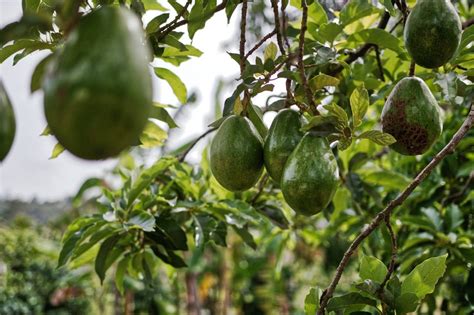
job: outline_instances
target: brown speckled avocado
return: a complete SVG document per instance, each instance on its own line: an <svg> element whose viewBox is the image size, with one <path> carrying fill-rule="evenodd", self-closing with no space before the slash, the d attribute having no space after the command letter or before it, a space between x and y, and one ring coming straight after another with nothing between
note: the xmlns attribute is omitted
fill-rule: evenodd
<svg viewBox="0 0 474 315"><path fill-rule="evenodd" d="M394 150L405 155L415 155L422 154L427 151L440 135L442 131L441 111L437 102L426 84L420 78L414 77L408 77L401 80L394 88L388 98L384 106L382 114L382 127L383 131L392 135L398 141L390 146Z"/></svg>

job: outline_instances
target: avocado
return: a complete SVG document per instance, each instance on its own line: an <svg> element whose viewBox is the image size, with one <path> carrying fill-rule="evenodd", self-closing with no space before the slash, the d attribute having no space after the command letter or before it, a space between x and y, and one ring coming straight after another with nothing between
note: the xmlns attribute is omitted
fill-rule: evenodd
<svg viewBox="0 0 474 315"><path fill-rule="evenodd" d="M425 82L421 79L417 77L407 77L398 82L390 94L384 106L381 118L383 131L392 135L398 141L390 146L392 149L401 154L408 155L415 155L422 154L427 151L440 135L442 131L441 109L435 99Z"/></svg>
<svg viewBox="0 0 474 315"><path fill-rule="evenodd" d="M16 126L15 117L12 105L5 89L2 82L0 80L0 162L4 160L8 154L11 148L14 141L16 130Z"/></svg>
<svg viewBox="0 0 474 315"><path fill-rule="evenodd" d="M210 164L212 173L220 184L225 188L231 191L243 191L249 189L257 182L261 175L263 170L263 142L255 127L249 119L245 117L234 115L230 115L221 125L211 144L210 153Z"/></svg>
<svg viewBox="0 0 474 315"><path fill-rule="evenodd" d="M449 0L418 0L415 6L409 15L405 26L404 33L405 45L409 53L412 57L415 63L426 68L436 68L445 64L453 57L460 43L462 29L460 19L454 7Z"/></svg>
<svg viewBox="0 0 474 315"><path fill-rule="evenodd" d="M143 28L141 22L135 14L122 7L103 6L82 18L75 29L70 33L61 51L53 60L43 87L45 114L49 127L61 145L76 156L90 160L99 160L115 156L135 142L145 127L152 104L152 85L148 61L149 51L144 42Z"/></svg>
<svg viewBox="0 0 474 315"><path fill-rule="evenodd" d="M281 178L286 161L297 145L303 136L304 133L301 131L302 123L302 116L296 111L289 109L284 109L277 114L272 123L264 145L264 161L266 169L270 176L278 183L280 183Z"/></svg>
<svg viewBox="0 0 474 315"><path fill-rule="evenodd" d="M285 165L281 181L281 187L283 194L285 200L295 212L308 216L316 214L326 208L331 201L337 189L339 180L339 173L336 159L331 150L327 139L310 133L306 133L288 159Z"/></svg>

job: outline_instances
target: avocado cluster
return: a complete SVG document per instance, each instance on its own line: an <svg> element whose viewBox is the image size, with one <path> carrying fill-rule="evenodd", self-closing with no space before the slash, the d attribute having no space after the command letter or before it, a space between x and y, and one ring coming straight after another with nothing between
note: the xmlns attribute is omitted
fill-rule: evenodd
<svg viewBox="0 0 474 315"><path fill-rule="evenodd" d="M4 160L8 154L13 144L15 136L16 130L16 125L15 116L11 102L5 89L2 82L0 80L0 163Z"/></svg>
<svg viewBox="0 0 474 315"><path fill-rule="evenodd" d="M142 23L134 13L123 7L103 6L81 18L78 24L68 36L63 48L56 55L50 66L43 86L44 94L44 111L50 129L61 145L71 153L83 159L94 160L104 159L118 155L121 151L136 143L147 122L152 103L152 84L149 69L149 50L145 44Z"/></svg>
<svg viewBox="0 0 474 315"><path fill-rule="evenodd" d="M229 116L221 125L211 144L210 155L210 162L212 173L220 184L225 188L231 191L243 191L254 186L262 174L264 165L272 180L280 184L284 198L287 202L297 213L309 216L318 213L328 206L336 191L339 181L339 176L337 163L326 139L310 133L302 133L301 128L304 120L299 113L290 109L286 109L279 112L272 124L264 143L250 120L245 117L234 115Z"/></svg>

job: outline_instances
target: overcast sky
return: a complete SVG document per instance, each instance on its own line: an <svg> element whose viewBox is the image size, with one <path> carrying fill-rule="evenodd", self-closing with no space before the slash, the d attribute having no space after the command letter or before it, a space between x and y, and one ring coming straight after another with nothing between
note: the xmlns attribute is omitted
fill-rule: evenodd
<svg viewBox="0 0 474 315"><path fill-rule="evenodd" d="M0 167L0 198L12 198L54 200L73 195L85 178L102 174L114 165L114 160L99 162L89 162L78 159L66 152L53 161L48 159L55 142L54 138L38 136L46 125L43 112L42 92L30 93L29 88L31 75L34 68L46 52L34 53L20 61L16 66L12 65L12 56L0 65L0 79L3 81L15 109L17 124L17 133L13 147L8 157ZM180 124L182 132L181 138L188 138L203 131L213 110L213 95L218 77L232 78L237 76L238 66L226 53L222 47L222 42L227 41L236 34L233 21L228 25L224 14L218 14L207 23L205 29L197 33L192 44L204 52L203 56L187 62L176 68L168 64L162 64L171 69L180 76L188 87L188 91L198 90L199 102L197 107L185 122ZM0 28L21 18L21 0L0 0ZM154 79L154 100L170 104L177 104L177 100L165 82Z"/></svg>

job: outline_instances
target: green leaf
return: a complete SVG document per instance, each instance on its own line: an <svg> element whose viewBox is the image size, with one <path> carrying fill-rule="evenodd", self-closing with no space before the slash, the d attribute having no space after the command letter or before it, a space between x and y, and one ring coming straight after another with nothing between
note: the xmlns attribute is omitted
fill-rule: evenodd
<svg viewBox="0 0 474 315"><path fill-rule="evenodd" d="M268 132L268 130L263 121L262 117L259 112L260 108L252 104L249 104L248 108L248 112L249 118L256 128L263 140L264 139L265 139Z"/></svg>
<svg viewBox="0 0 474 315"><path fill-rule="evenodd" d="M31 78L30 89L31 93L32 93L40 89L42 85L43 78L45 73L46 67L51 60L54 54L50 54L40 61L35 68Z"/></svg>
<svg viewBox="0 0 474 315"><path fill-rule="evenodd" d="M176 159L171 157L164 157L159 160L151 167L143 171L139 176L133 185L129 193L127 207L130 207L137 197L141 194L144 189L150 185L150 184L156 177L167 169L176 162Z"/></svg>
<svg viewBox="0 0 474 315"><path fill-rule="evenodd" d="M340 20L343 25L347 25L364 17L378 12L377 8L371 5L368 0L349 0L343 8L340 13Z"/></svg>
<svg viewBox="0 0 474 315"><path fill-rule="evenodd" d="M54 159L58 157L59 155L65 151L65 149L61 144L57 143L54 147L51 155L49 159Z"/></svg>
<svg viewBox="0 0 474 315"><path fill-rule="evenodd" d="M348 116L344 109L335 103L331 103L333 104L323 106L325 110L326 109L330 115L334 116L337 120L336 127L337 128L343 133L344 129L349 127L349 121Z"/></svg>
<svg viewBox="0 0 474 315"><path fill-rule="evenodd" d="M154 103L149 117L155 119L157 119L161 121L166 123L171 129L173 128L177 128L178 126L174 120L162 104L156 103Z"/></svg>
<svg viewBox="0 0 474 315"><path fill-rule="evenodd" d="M382 49L389 49L397 53L398 55L403 57L406 54L402 48L402 43L400 39L391 34L384 30L377 28L372 28L360 31L351 35L347 39L348 43L358 43L356 44L367 43L374 44L378 46Z"/></svg>
<svg viewBox="0 0 474 315"><path fill-rule="evenodd" d="M33 51L38 50L48 49L52 49L53 45L48 43L43 42L34 40L30 40L22 39L23 40L18 40L16 41L12 44L4 47L0 49L0 64L13 54L23 49L28 48L33 52Z"/></svg>
<svg viewBox="0 0 474 315"><path fill-rule="evenodd" d="M71 256L74 249L79 240L81 239L82 235L86 229L80 229L82 230L76 232L69 237L64 243L61 249L61 251L58 260L58 267L60 267L64 265L68 260Z"/></svg>
<svg viewBox="0 0 474 315"><path fill-rule="evenodd" d="M152 10L167 11L167 8L166 8L159 3L158 2L157 0L141 0L146 10Z"/></svg>
<svg viewBox="0 0 474 315"><path fill-rule="evenodd" d="M214 10L216 6L216 0L196 0L194 5L191 10L188 19L188 30L189 36L192 40L197 31L203 28L208 20L213 16Z"/></svg>
<svg viewBox="0 0 474 315"><path fill-rule="evenodd" d="M308 6L308 18L312 21L318 25L320 25L328 22L328 17L324 8L319 2L320 1L313 1L313 3Z"/></svg>
<svg viewBox="0 0 474 315"><path fill-rule="evenodd" d="M372 184L381 186L388 190L389 189L395 189L400 190L406 187L410 183L410 179L403 175L399 173L393 171L381 170L372 170L365 172L360 171L360 174L365 182Z"/></svg>
<svg viewBox="0 0 474 315"><path fill-rule="evenodd" d="M232 227L245 243L253 249L255 250L257 247L257 245L254 240L252 234L250 234L250 233L246 227L240 228L234 225L232 225Z"/></svg>
<svg viewBox="0 0 474 315"><path fill-rule="evenodd" d="M334 116L325 116L317 115L319 116L315 116L311 117L307 124L306 124L302 127L303 131L308 131L314 128L319 127L328 127L332 125L334 126L337 122L338 121L336 117Z"/></svg>
<svg viewBox="0 0 474 315"><path fill-rule="evenodd" d="M428 294L433 292L438 281L443 275L446 269L446 260L448 255L446 254L441 256L429 258L414 268L402 283L401 290L401 294L410 293L416 294L417 298L421 300Z"/></svg>
<svg viewBox="0 0 474 315"><path fill-rule="evenodd" d="M323 23L319 28L319 29L316 34L315 38L320 41L324 43L325 42L333 43L336 38L343 30L343 26L339 24L335 23Z"/></svg>
<svg viewBox="0 0 474 315"><path fill-rule="evenodd" d="M154 254L158 257L164 262L174 267L175 268L182 268L187 267L187 265L183 259L183 258L178 255L177 255L172 251L167 249L163 249L162 247L158 245L159 246L151 246L151 248Z"/></svg>
<svg viewBox="0 0 474 315"><path fill-rule="evenodd" d="M102 285L105 278L105 274L107 270L118 257L118 256L115 252L112 256L112 252L115 246L122 236L117 234L106 239L101 245L95 261L95 270L100 279Z"/></svg>
<svg viewBox="0 0 474 315"><path fill-rule="evenodd" d="M121 259L117 266L116 272L115 275L115 283L117 288L119 292L123 295L124 291L124 277L130 261L130 256L126 256L122 259Z"/></svg>
<svg viewBox="0 0 474 315"><path fill-rule="evenodd" d="M408 313L413 312L417 309L419 303L419 299L417 295L413 293L405 293L395 299L395 307L398 315L399 314L404 314Z"/></svg>
<svg viewBox="0 0 474 315"><path fill-rule="evenodd" d="M162 14L155 17L147 24L146 28L146 32L147 34L151 34L156 32L159 30L160 26L166 22L169 17L169 14L167 13L163 14Z"/></svg>
<svg viewBox="0 0 474 315"><path fill-rule="evenodd" d="M350 103L353 117L353 121L354 127L360 126L365 115L368 109L369 104L369 100L368 91L363 87L357 87L353 92L350 97Z"/></svg>
<svg viewBox="0 0 474 315"><path fill-rule="evenodd" d="M181 103L185 103L187 100L187 91L186 87L179 77L171 71L169 69L156 67L158 68L154 68L154 71L157 76L161 79L166 80L169 85L178 99Z"/></svg>
<svg viewBox="0 0 474 315"><path fill-rule="evenodd" d="M321 290L316 290L316 288L311 288L309 292L306 296L304 302L304 310L306 315L314 315L319 309L320 300L319 295L320 297L319 291Z"/></svg>
<svg viewBox="0 0 474 315"><path fill-rule="evenodd" d="M390 145L396 142L396 139L391 135L387 133L383 133L382 131L375 130L372 130L364 132L357 137L360 139L368 139L373 142L380 145L387 146L385 145Z"/></svg>
<svg viewBox="0 0 474 315"><path fill-rule="evenodd" d="M181 250L183 251L188 249L186 233L180 226L175 219L170 216L160 215L162 216L156 217L155 224L155 231L146 234L147 237L156 243L162 245L166 248L172 250Z"/></svg>
<svg viewBox="0 0 474 315"><path fill-rule="evenodd" d="M384 263L377 258L372 256L368 256L364 255L360 260L360 264L359 275L363 281L364 280L369 279L377 282L382 283L388 271Z"/></svg>
<svg viewBox="0 0 474 315"><path fill-rule="evenodd" d="M339 84L340 80L334 77L324 74L319 74L312 78L309 82L310 87L313 91L314 92L327 86L336 86Z"/></svg>
<svg viewBox="0 0 474 315"><path fill-rule="evenodd" d="M240 0L228 0L226 4L226 8L225 9L228 23L229 23L232 15L236 8L240 3Z"/></svg>
<svg viewBox="0 0 474 315"><path fill-rule="evenodd" d="M372 299L355 292L353 292L340 296L334 297L328 301L327 310L331 312L332 311L336 311L343 310L347 308L360 305L361 306L368 305L376 307L377 303L376 301Z"/></svg>
<svg viewBox="0 0 474 315"><path fill-rule="evenodd" d="M278 51L278 48L276 44L272 42L270 42L267 46L264 51L264 61L269 60L267 59L273 60L275 59Z"/></svg>
<svg viewBox="0 0 474 315"><path fill-rule="evenodd" d="M140 136L141 147L149 149L150 148L159 147L157 146L162 146L167 138L167 133L160 127L156 124L152 122L148 122L145 127L145 128Z"/></svg>
<svg viewBox="0 0 474 315"><path fill-rule="evenodd" d="M146 232L149 232L154 231L155 221L155 217L149 213L145 211L136 211L132 212L131 217L128 221L127 224L138 227L142 230Z"/></svg>
<svg viewBox="0 0 474 315"><path fill-rule="evenodd" d="M394 7L392 1L393 0L383 0L383 4L387 10L390 14L392 16L396 16L397 12Z"/></svg>

